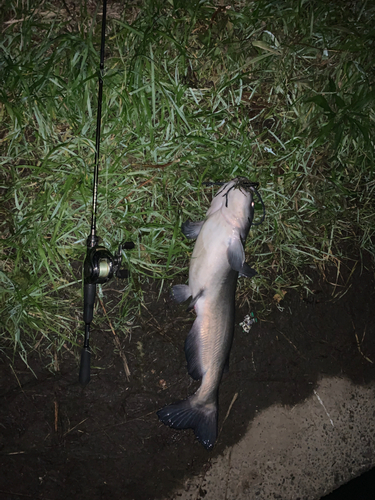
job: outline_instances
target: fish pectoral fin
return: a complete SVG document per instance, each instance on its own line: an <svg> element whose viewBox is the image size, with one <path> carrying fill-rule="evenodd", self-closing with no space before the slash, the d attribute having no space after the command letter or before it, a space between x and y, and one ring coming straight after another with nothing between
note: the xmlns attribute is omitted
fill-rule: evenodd
<svg viewBox="0 0 375 500"><path fill-rule="evenodd" d="M191 298L191 292L189 286L185 284L180 284L182 285L174 285L171 290L171 295L174 300L178 303L180 303L185 302L190 296Z"/></svg>
<svg viewBox="0 0 375 500"><path fill-rule="evenodd" d="M202 378L204 373L203 367L202 367L199 354L200 342L200 325L197 318L196 319L185 341L185 354L187 362L187 367L189 375L195 380L198 380Z"/></svg>
<svg viewBox="0 0 375 500"><path fill-rule="evenodd" d="M244 251L243 246L240 240L233 240L228 248L227 253L228 261L232 269L238 272L242 276L249 277L253 277L258 273L254 269L249 266L245 261L245 255Z"/></svg>
<svg viewBox="0 0 375 500"><path fill-rule="evenodd" d="M243 245L239 239L235 239L231 241L231 242L228 248L227 253L228 261L232 269L238 272L241 272L242 267L245 260L245 255Z"/></svg>
<svg viewBox="0 0 375 500"><path fill-rule="evenodd" d="M204 221L194 222L188 220L182 224L181 229L183 233L187 238L192 239L196 239L198 236L200 232L203 225Z"/></svg>

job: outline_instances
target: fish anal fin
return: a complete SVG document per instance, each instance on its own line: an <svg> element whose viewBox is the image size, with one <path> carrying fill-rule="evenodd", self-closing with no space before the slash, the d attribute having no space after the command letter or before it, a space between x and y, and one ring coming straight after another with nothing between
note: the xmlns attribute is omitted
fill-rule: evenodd
<svg viewBox="0 0 375 500"><path fill-rule="evenodd" d="M189 375L195 380L200 380L203 376L203 371L199 354L200 330L198 319L196 319L185 341L185 354L187 362L187 367Z"/></svg>
<svg viewBox="0 0 375 500"><path fill-rule="evenodd" d="M192 428L197 438L206 449L211 450L216 440L218 432L217 427L217 403L212 403L204 404L197 402L197 397L194 395L187 399L165 407L157 412L158 417L164 424L176 429L183 429Z"/></svg>
<svg viewBox="0 0 375 500"><path fill-rule="evenodd" d="M185 284L181 284L179 285L174 285L171 290L171 295L174 300L178 303L180 303L185 302L190 296L191 298L191 292L189 286Z"/></svg>
<svg viewBox="0 0 375 500"><path fill-rule="evenodd" d="M188 220L182 224L181 229L183 233L186 237L190 239L194 239L197 238L203 225L204 221L194 222Z"/></svg>

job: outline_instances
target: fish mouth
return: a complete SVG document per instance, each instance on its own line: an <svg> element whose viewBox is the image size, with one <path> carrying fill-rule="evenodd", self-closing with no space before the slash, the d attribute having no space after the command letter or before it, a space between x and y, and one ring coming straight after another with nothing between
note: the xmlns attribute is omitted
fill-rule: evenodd
<svg viewBox="0 0 375 500"><path fill-rule="evenodd" d="M216 193L215 197L223 193L222 196L226 198L225 205L228 208L228 198L229 192L234 189L238 189L244 194L251 194L251 202L250 217L248 218L249 224L254 226L262 224L265 218L266 213L264 203L258 191L259 182L254 182L249 180L245 177L240 176L230 181L234 184L224 191L229 183L220 182L214 183L211 184L221 185L224 187ZM255 204L253 197L254 193L258 199L262 206L263 212L262 217L260 221L255 223L253 221L254 216Z"/></svg>
<svg viewBox="0 0 375 500"><path fill-rule="evenodd" d="M252 194L257 191L259 186L259 182L253 182L244 177L239 176L231 181L234 184L226 190L222 196L226 198L226 206L228 206L228 196L230 191L234 189L238 189L245 194L248 193ZM224 190L228 184L228 182L224 183L218 182L217 185L221 185L224 187L216 193L215 197L221 194Z"/></svg>
<svg viewBox="0 0 375 500"><path fill-rule="evenodd" d="M240 176L228 182L204 182L203 184L207 186L212 186L217 185L223 187L216 193L215 198L221 194L226 198L225 205L228 208L228 198L229 192L234 189L238 189L244 194L248 193L252 195L251 202L251 214L249 218L248 218L250 225L256 226L261 224L264 222L266 214L265 206L261 196L259 192L258 193L259 182L251 181L245 177ZM255 207L255 203L253 197L254 193L261 204L263 213L260 221L256 222L253 222ZM226 188L232 182L234 183L230 187ZM224 192L225 188L227 190Z"/></svg>
<svg viewBox="0 0 375 500"><path fill-rule="evenodd" d="M226 198L225 205L228 208L228 196L231 190L239 189L243 194L250 193L252 196L255 191L256 193L260 182L253 182L244 177L238 177L232 180L233 184L223 193L228 184L229 183L224 184L222 189L218 191L215 196L219 196L222 192L222 196Z"/></svg>
<svg viewBox="0 0 375 500"><path fill-rule="evenodd" d="M259 182L257 182L249 181L246 177L242 177L240 176L233 180L235 180L235 188L244 188L253 191L254 187L256 190L259 186Z"/></svg>

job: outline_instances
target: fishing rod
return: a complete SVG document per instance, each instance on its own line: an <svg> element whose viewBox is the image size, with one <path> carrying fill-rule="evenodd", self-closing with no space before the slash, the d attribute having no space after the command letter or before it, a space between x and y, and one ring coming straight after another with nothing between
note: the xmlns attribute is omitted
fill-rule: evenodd
<svg viewBox="0 0 375 500"><path fill-rule="evenodd" d="M120 269L122 257L122 249L134 249L134 242L128 242L120 243L117 252L113 255L103 246L99 246L99 238L96 231L98 180L99 172L100 140L103 88L106 15L107 0L103 0L103 9L101 39L100 59L98 101L96 132L95 158L94 163L93 194L92 204L91 227L90 233L87 239L87 251L84 263L83 271L84 279L84 296L83 319L85 325L84 344L82 349L79 376L79 381L82 385L86 385L90 380L90 363L91 353L89 341L90 341L90 326L93 319L97 284L102 284L110 280L114 275L121 279L127 278L129 273L126 269Z"/></svg>

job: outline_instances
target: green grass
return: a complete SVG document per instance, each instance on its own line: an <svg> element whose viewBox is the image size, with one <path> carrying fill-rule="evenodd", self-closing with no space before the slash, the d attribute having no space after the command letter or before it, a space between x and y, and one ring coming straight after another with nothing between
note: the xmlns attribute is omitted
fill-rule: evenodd
<svg viewBox="0 0 375 500"><path fill-rule="evenodd" d="M178 275L186 271L193 246L178 231L183 219L203 219L213 190L202 185L206 181L227 180L241 174L259 183L268 214L264 225L252 229L247 244L248 261L257 268L260 276L239 286L244 300L261 300L265 292L291 286L310 286L303 271L305 265L336 265L344 255L347 242L374 255L374 107L375 9L370 2L275 1L233 2L231 8L219 9L213 2L143 1L138 4L110 4L108 10L97 228L104 244L113 251L121 240L134 240L136 248L124 256L133 276L122 294L120 309L112 319L116 328L125 329L139 309L142 300L141 283L158 278L162 287L183 279ZM92 12L84 2L71 13L60 3L10 1L1 13L0 72L1 224L0 279L1 348L27 360L28 352L40 347L53 354L82 336L81 276L76 263L84 260L91 215L91 192L94 155L101 14L101 4Z"/></svg>

